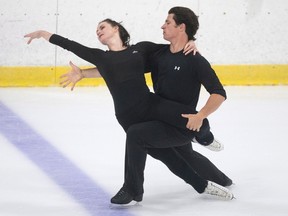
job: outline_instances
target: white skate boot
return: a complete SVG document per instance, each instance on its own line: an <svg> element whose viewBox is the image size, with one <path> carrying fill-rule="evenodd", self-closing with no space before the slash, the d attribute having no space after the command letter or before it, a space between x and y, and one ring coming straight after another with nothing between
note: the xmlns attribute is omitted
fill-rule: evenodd
<svg viewBox="0 0 288 216"><path fill-rule="evenodd" d="M208 180L208 184L203 193L218 197L218 198L226 200L230 200L234 199L234 196L231 191L230 191L226 188L213 182L209 181Z"/></svg>
<svg viewBox="0 0 288 216"><path fill-rule="evenodd" d="M208 145L204 146L206 145L202 145L212 151L222 151L224 149L224 145L220 143L220 142L215 139L214 139L212 143ZM192 140L192 142L197 143L201 145L196 139L195 136Z"/></svg>

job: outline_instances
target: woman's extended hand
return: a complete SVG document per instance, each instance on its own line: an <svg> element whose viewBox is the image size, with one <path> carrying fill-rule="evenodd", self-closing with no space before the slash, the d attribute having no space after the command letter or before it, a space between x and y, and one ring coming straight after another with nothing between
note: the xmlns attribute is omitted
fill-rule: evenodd
<svg viewBox="0 0 288 216"><path fill-rule="evenodd" d="M60 83L60 85L64 88L71 84L71 91L73 90L77 82L78 82L85 77L83 75L81 69L75 65L70 61L69 63L71 67L71 69L68 73L64 74L59 78L63 80Z"/></svg>
<svg viewBox="0 0 288 216"><path fill-rule="evenodd" d="M23 36L26 38L30 38L29 39L27 42L27 44L29 44L33 41L32 40L36 39L43 38L48 41L49 41L50 38L52 34L46 31L42 30L37 30L39 31L32 32Z"/></svg>

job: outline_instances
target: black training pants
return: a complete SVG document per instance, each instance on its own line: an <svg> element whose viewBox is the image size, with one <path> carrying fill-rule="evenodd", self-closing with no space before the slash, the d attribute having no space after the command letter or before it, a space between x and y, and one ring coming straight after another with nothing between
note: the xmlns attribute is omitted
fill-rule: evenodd
<svg viewBox="0 0 288 216"><path fill-rule="evenodd" d="M147 153L156 159L161 161L176 175L192 186L197 192L202 193L207 185L207 180L210 180L224 186L230 185L233 182L223 173L209 160L205 157L192 149L191 140L195 135L205 143L205 136L209 144L214 138L210 130L209 124L207 119L205 119L199 133L194 131L184 130L172 126L159 121L153 121L136 124L131 126L127 131L125 163L125 181L124 185L131 194L136 195L143 193L144 172Z"/></svg>

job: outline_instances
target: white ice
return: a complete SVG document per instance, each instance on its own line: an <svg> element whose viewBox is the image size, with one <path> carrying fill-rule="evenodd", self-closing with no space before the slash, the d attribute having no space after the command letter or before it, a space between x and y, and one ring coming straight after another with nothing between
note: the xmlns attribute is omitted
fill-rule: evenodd
<svg viewBox="0 0 288 216"><path fill-rule="evenodd" d="M141 216L176 216L192 215L197 216L232 216L288 216L288 210L288 172L288 160L287 156L288 148L287 136L288 108L288 86L258 86L236 87L226 86L228 98L218 111L210 117L212 130L217 138L225 144L225 151L216 153L195 144L194 148L206 156L212 161L233 180L235 184L229 188L234 194L236 199L228 201L219 200L200 195L191 187L175 176L160 162L148 157L145 173L145 190L144 199L140 205L118 210L119 214L128 211L130 215ZM72 92L67 89L57 88L0 88L0 100L57 149L107 192L111 196L115 194L123 183L123 168L125 133L115 119L111 97L106 87L84 88L77 88ZM47 176L34 162L29 159L0 133L0 216L85 216L92 215L84 207ZM109 215L112 210L106 205L102 215ZM200 107L204 102L208 94L202 93L200 100Z"/></svg>

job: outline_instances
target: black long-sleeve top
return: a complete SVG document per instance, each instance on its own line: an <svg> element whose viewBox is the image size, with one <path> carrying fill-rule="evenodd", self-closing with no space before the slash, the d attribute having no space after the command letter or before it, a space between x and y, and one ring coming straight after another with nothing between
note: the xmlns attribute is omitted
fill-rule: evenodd
<svg viewBox="0 0 288 216"><path fill-rule="evenodd" d="M150 91L146 84L144 74L146 70L145 63L149 55L150 55L163 46L149 42L141 42L131 46L124 50L120 51L105 51L95 48L90 48L58 35L54 34L50 38L50 42L72 52L81 58L96 66L107 85L113 98L115 110L116 114L121 114L128 111L142 102L143 98L147 97Z"/></svg>
<svg viewBox="0 0 288 216"><path fill-rule="evenodd" d="M226 93L214 70L212 69L210 64L203 56L198 53L195 55L192 54L184 55L182 51L175 53L171 53L169 45L165 45L153 54L149 59L149 66L152 72L152 80L155 93L164 98L184 104L189 105L196 109L199 98L200 90L202 85L211 94L219 94L226 98Z"/></svg>

